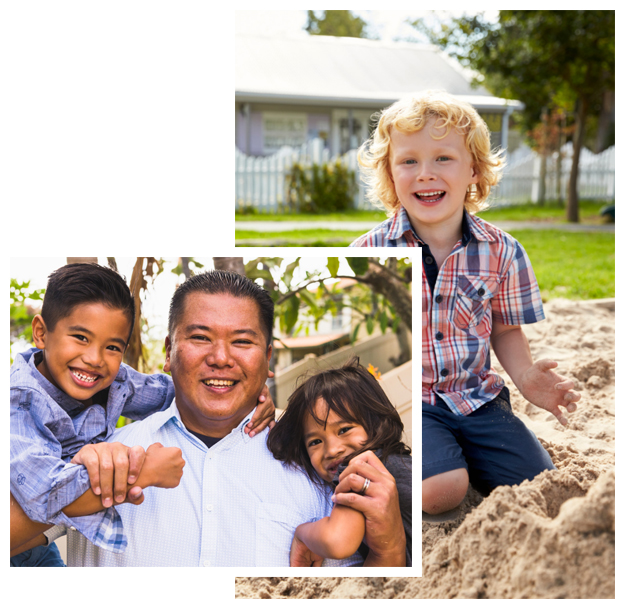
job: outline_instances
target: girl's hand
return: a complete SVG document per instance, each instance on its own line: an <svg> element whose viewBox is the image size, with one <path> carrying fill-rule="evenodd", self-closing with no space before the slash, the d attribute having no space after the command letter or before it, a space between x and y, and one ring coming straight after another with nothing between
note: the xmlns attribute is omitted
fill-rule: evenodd
<svg viewBox="0 0 625 616"><path fill-rule="evenodd" d="M290 557L290 567L320 567L323 561L323 558L311 552L305 544L295 536L294 536L291 548Z"/></svg>
<svg viewBox="0 0 625 616"><path fill-rule="evenodd" d="M251 419L246 425L244 430L251 438L264 430L268 425L270 429L275 425L275 405L269 393L266 383L259 397L257 407ZM274 372L268 371L269 379L274 376Z"/></svg>

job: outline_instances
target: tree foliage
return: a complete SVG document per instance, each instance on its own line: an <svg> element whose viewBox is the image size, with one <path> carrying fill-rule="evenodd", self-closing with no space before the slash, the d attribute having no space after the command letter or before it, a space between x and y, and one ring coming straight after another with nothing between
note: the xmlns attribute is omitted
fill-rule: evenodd
<svg viewBox="0 0 625 616"><path fill-rule="evenodd" d="M308 10L307 22L305 29L309 34L344 37L368 38L366 33L367 27L367 23L359 17L355 15L349 10L330 10L320 11Z"/></svg>
<svg viewBox="0 0 625 616"><path fill-rule="evenodd" d="M37 311L34 310L27 300L39 301L43 299L45 289L30 290L30 281L20 282L15 279L11 278L10 285L10 352L14 344L19 339L32 341L32 320Z"/></svg>
<svg viewBox="0 0 625 616"><path fill-rule="evenodd" d="M579 222L577 184L577 170L588 116L600 113L605 93L615 90L615 11L576 10L558 11L549 10L539 11L504 10L499 12L499 20L495 23L488 22L482 14L454 18L433 28L422 21L414 24L417 28L428 35L431 41L445 49L462 63L481 73L485 84L495 95L522 100L526 108L522 115L524 128L529 131L538 124L544 109L552 111L559 107L573 112L575 118L574 151L567 207L567 219L572 222Z"/></svg>
<svg viewBox="0 0 625 616"><path fill-rule="evenodd" d="M336 316L344 307L352 311L352 343L356 340L362 326L371 334L377 324L383 333L390 329L397 332L401 324L409 331L412 327L412 298L410 288L412 269L410 261L406 259L388 258L385 263L380 258L353 257L344 259L353 274L339 275L340 258L328 256L324 270L305 271L303 278L294 283L294 272L300 265L300 258L295 259L282 270L283 259L260 257L246 264L246 275L253 280L263 279L276 307L276 318L282 333L289 335L303 329L308 333L311 323L316 328L327 313ZM340 280L351 280L355 283L350 286L341 285Z"/></svg>

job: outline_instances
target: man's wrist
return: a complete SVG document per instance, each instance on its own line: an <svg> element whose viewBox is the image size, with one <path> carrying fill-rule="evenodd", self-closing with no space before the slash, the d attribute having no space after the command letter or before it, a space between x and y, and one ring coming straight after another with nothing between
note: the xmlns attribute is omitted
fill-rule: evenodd
<svg viewBox="0 0 625 616"><path fill-rule="evenodd" d="M377 553L370 549L363 566L368 567L406 567L406 556L405 545L402 549L386 550L381 553Z"/></svg>
<svg viewBox="0 0 625 616"><path fill-rule="evenodd" d="M153 466L149 457L146 457L145 461L137 479L134 484L128 484L128 491L131 487L138 486L144 489L153 486L157 484L157 475L153 471Z"/></svg>

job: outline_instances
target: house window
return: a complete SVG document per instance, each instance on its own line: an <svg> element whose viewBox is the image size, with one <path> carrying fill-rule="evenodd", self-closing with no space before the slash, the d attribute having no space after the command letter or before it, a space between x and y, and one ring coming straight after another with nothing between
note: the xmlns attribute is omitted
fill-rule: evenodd
<svg viewBox="0 0 625 616"><path fill-rule="evenodd" d="M352 149L358 148L361 143L362 123L357 118L352 118L351 124L352 124L350 133L350 123L349 118L343 118L339 120L340 142L340 154L343 154Z"/></svg>
<svg viewBox="0 0 625 616"><path fill-rule="evenodd" d="M307 134L307 117L305 113L271 112L263 112L263 154L269 154L274 153L284 146L299 147L306 142Z"/></svg>

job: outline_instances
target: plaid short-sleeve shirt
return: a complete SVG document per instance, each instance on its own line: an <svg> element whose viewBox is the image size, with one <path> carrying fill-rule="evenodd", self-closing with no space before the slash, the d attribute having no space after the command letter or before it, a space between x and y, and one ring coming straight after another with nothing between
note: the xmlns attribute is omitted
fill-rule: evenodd
<svg viewBox="0 0 625 616"><path fill-rule="evenodd" d="M490 338L493 318L507 325L529 324L544 319L543 308L536 279L526 252L518 241L498 228L466 212L463 221L463 235L439 271L428 246L416 235L404 207L400 208L395 214L353 242L352 247L422 247L422 401L435 405L438 394L457 415L468 415L496 397L504 387L504 381L490 366Z"/></svg>
<svg viewBox="0 0 625 616"><path fill-rule="evenodd" d="M466 212L463 223L463 238L456 245L438 273L428 246L423 243L422 293L422 401L435 405L437 395L444 400L452 411L459 415L468 415L496 397L504 387L504 381L490 366L490 339L493 319L508 325L528 324L545 319L537 282L527 254L519 242L498 228Z"/></svg>

